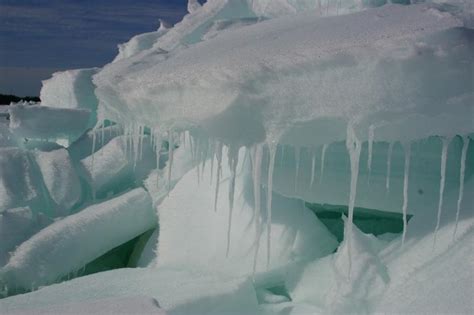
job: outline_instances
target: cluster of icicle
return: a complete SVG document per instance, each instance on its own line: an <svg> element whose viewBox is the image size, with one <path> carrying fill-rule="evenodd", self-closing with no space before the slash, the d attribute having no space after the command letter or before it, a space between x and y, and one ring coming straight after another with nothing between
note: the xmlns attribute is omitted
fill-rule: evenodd
<svg viewBox="0 0 474 315"><path fill-rule="evenodd" d="M149 140L156 153L157 167L159 167L159 160L162 153L162 142L165 138L168 143L168 191L170 187L173 162L173 152L176 144L184 146L189 145L196 168L198 184L202 181L201 175L206 167L206 162L210 159L210 182L212 186L214 174L214 161L217 161L215 188L214 211L217 211L217 203L222 172L222 160L224 143L217 140L200 137L189 131L163 130L151 128L135 124L130 124L121 128L121 132L126 138L126 150L135 167L142 158L144 136L149 134ZM256 231L255 250L253 269L255 274L260 243L260 238L262 225L260 212L261 208L262 160L265 145L267 147L269 160L268 167L266 189L267 194L266 198L267 258L267 269L270 263L271 245L272 193L273 177L278 141L274 139L265 143L259 143L248 149L251 159L254 194L255 227ZM349 124L347 128L346 146L350 159L351 180L348 207L348 235L349 267L348 274L350 278L351 260L351 240L359 167L360 156L362 144L355 133L353 124ZM234 145L227 145L227 150L229 167L231 174L228 193L229 209L226 256L229 256L232 222L235 184L239 147ZM407 230L408 191L411 149L411 142L401 142L405 152L404 160L403 201L402 207L403 223L402 246L405 242ZM440 224L440 220L443 207L443 198L445 183L447 152L452 137L441 137L442 141L439 200L436 225L434 235L434 246ZM455 239L463 196L466 160L469 143L469 136L462 136L463 143L460 164L459 193L457 201L456 220L453 236L453 240ZM367 167L370 177L375 127L371 125L368 131L368 154ZM390 190L390 183L391 161L394 142L389 142L386 166L386 191ZM96 149L97 136L101 136L99 141L104 142L105 121L93 130L92 154ZM329 144L323 144L321 152L321 160L319 181L322 182L324 173L325 155ZM316 149L312 149L312 154L310 187L312 187L315 179L316 159ZM297 188L301 148L296 148L295 153L296 166L295 173L295 192ZM281 146L281 155L282 161L284 156L284 146ZM94 160L92 158L92 173Z"/></svg>

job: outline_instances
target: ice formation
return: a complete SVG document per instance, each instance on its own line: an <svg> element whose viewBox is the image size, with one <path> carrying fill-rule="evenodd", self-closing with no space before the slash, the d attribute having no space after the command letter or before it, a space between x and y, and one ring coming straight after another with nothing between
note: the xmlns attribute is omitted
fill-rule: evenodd
<svg viewBox="0 0 474 315"><path fill-rule="evenodd" d="M188 14L172 28L162 23L157 31L138 35L120 45L117 57L102 68L72 70L58 73L42 83L41 104L14 104L9 107L10 121L0 121L0 295L0 313L60 312L80 306L95 313L125 304L133 312L179 314L294 314L474 312L472 299L474 220L473 214L474 102L472 66L474 62L473 8L467 1L449 0L394 4L402 1L210 0L204 3L188 0ZM110 270L58 283L92 262L120 253L124 266L144 268Z"/></svg>
<svg viewBox="0 0 474 315"><path fill-rule="evenodd" d="M145 190L138 188L106 202L93 205L78 213L57 221L41 231L22 244L15 250L7 264L1 271L1 275L3 283L11 288L19 287L28 289L32 286L40 286L51 283L70 272L78 270L86 264L111 249L136 236L145 230L152 228L156 223L156 218L152 208L151 198ZM87 248L76 249L75 244L88 244Z"/></svg>

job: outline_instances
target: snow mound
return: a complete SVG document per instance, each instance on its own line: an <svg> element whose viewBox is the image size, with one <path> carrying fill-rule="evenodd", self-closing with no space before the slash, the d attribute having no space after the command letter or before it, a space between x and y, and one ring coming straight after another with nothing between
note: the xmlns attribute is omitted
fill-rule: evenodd
<svg viewBox="0 0 474 315"><path fill-rule="evenodd" d="M59 305L72 303L91 304L99 303L105 299L116 300L125 299L132 291L134 296L146 296L154 298L169 315L192 315L251 314L258 314L259 310L254 289L250 280L245 278L238 278L230 279L216 273L193 272L184 270L170 269L155 270L147 268L121 269L97 274L75 279L67 282L43 288L35 292L0 300L0 310L7 312L20 312Z"/></svg>
<svg viewBox="0 0 474 315"><path fill-rule="evenodd" d="M132 297L127 297L100 299L84 303L67 303L56 306L40 308L7 312L3 315L56 315L69 314L73 315L82 314L110 315L121 314L147 314L166 315L167 313L160 308L158 303L155 299L143 296L136 296Z"/></svg>

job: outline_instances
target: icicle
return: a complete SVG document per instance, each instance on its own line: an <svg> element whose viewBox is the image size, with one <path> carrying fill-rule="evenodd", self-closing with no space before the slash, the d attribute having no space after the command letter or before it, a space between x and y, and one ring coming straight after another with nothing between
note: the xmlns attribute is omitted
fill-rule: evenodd
<svg viewBox="0 0 474 315"><path fill-rule="evenodd" d="M102 121L101 130L101 145L104 146L105 138L105 121ZM102 153L103 155L103 150Z"/></svg>
<svg viewBox="0 0 474 315"><path fill-rule="evenodd" d="M285 149L285 145L281 145L281 149L280 164L283 165L284 163L284 157Z"/></svg>
<svg viewBox="0 0 474 315"><path fill-rule="evenodd" d="M216 157L217 161L216 180L215 200L214 205L214 210L217 211L217 204L219 191L220 181L220 177L222 170L222 157L223 143L219 142L218 142L217 146Z"/></svg>
<svg viewBox="0 0 474 315"><path fill-rule="evenodd" d="M320 175L320 184L322 183L324 172L325 162L325 158L326 152L328 145L326 144L324 144L322 148L321 157Z"/></svg>
<svg viewBox="0 0 474 315"><path fill-rule="evenodd" d="M155 148L154 144L155 146L154 140L155 142L154 132L154 128L151 127L150 130L150 137L149 139L150 143L149 143L151 148L154 149L155 149Z"/></svg>
<svg viewBox="0 0 474 315"><path fill-rule="evenodd" d="M372 159L373 153L373 149L374 133L374 129L375 129L374 125L370 125L368 135L368 158L367 162L368 176L368 181L370 180L371 170Z"/></svg>
<svg viewBox="0 0 474 315"><path fill-rule="evenodd" d="M201 179L200 168L201 159L200 148L200 143L199 138L195 138L194 144L194 148L195 152L194 155L196 159L196 168L197 182L199 186L200 184L200 177Z"/></svg>
<svg viewBox="0 0 474 315"><path fill-rule="evenodd" d="M273 176L275 160L276 152L276 143L268 143L269 155L268 179L267 186L267 220L266 224L267 230L267 271L270 265L271 249L271 230L272 208L272 196Z"/></svg>
<svg viewBox="0 0 474 315"><path fill-rule="evenodd" d="M134 124L133 131L133 137L132 135L133 141L133 153L134 169L135 169L137 164L139 155L140 135L140 127L135 125Z"/></svg>
<svg viewBox="0 0 474 315"><path fill-rule="evenodd" d="M206 140L204 141L204 145L202 149L201 160L202 161L201 164L202 165L201 170L201 175L203 176L205 169L206 164L207 162L209 147L209 142L210 141Z"/></svg>
<svg viewBox="0 0 474 315"><path fill-rule="evenodd" d="M90 172L92 179L94 176L94 161L95 157L96 141L96 130L94 127L92 134L93 134L91 156L91 167L90 165L91 170ZM95 184L93 180L91 182L92 194L92 198L94 201L96 197Z"/></svg>
<svg viewBox="0 0 474 315"><path fill-rule="evenodd" d="M211 145L210 160L211 158L210 169L210 184L212 187L213 175L214 166L215 152L215 141L212 141Z"/></svg>
<svg viewBox="0 0 474 315"><path fill-rule="evenodd" d="M390 184L391 164L392 154L394 143L390 141L387 154L387 161L386 180L386 190L387 194L389 192Z"/></svg>
<svg viewBox="0 0 474 315"><path fill-rule="evenodd" d="M261 197L260 190L261 174L262 150L262 144L257 144L254 150L253 165L253 176L254 198L255 228L256 228L255 245L255 250L253 268L253 274L255 274L256 270L257 263L260 244L261 227L262 227L260 220L261 214L260 216Z"/></svg>
<svg viewBox="0 0 474 315"><path fill-rule="evenodd" d="M174 152L173 134L171 130L169 131L168 132L168 144L169 142L168 151L168 195L171 189L171 178L173 159L173 154L174 156L173 150Z"/></svg>
<svg viewBox="0 0 474 315"><path fill-rule="evenodd" d="M310 188L314 187L313 186L315 174L315 170L316 156L316 151L315 147L312 151L312 156L311 169L311 173Z"/></svg>
<svg viewBox="0 0 474 315"><path fill-rule="evenodd" d="M356 194L357 190L357 185L359 170L359 164L361 148L361 142L357 138L352 124L349 124L347 130L346 146L350 157L351 178L350 185L350 191L348 207L348 232L347 239L349 262L349 266L348 275L350 280L352 262L351 258L353 230L353 215L354 211Z"/></svg>
<svg viewBox="0 0 474 315"><path fill-rule="evenodd" d="M434 238L433 247L435 247L437 235L437 233L439 229L441 217L443 203L443 199L445 184L446 169L447 155L448 147L451 139L449 138L442 138L441 164L440 169L440 181L439 200L437 217L437 221L434 234Z"/></svg>
<svg viewBox="0 0 474 315"><path fill-rule="evenodd" d="M158 133L156 133L155 136L155 145L156 161L157 179L157 186L159 182L160 172L160 168L161 148L162 144L161 135Z"/></svg>
<svg viewBox="0 0 474 315"><path fill-rule="evenodd" d="M236 171L238 160L239 149L233 146L229 146L228 151L228 158L229 168L231 172L231 177L229 183L229 212L228 225L227 242L226 257L228 257L230 248L231 224L232 226L232 214L234 202L235 186Z"/></svg>
<svg viewBox="0 0 474 315"><path fill-rule="evenodd" d="M463 142L463 145L461 153L460 168L460 172L459 193L457 202L457 206L456 217L455 226L453 234L453 240L455 240L458 224L460 211L463 198L464 184L465 173L466 161L467 153L469 145L469 139L466 135L462 138Z"/></svg>
<svg viewBox="0 0 474 315"><path fill-rule="evenodd" d="M188 132L189 131L184 131L183 133L183 137L182 142L183 148L186 148L186 136Z"/></svg>
<svg viewBox="0 0 474 315"><path fill-rule="evenodd" d="M301 148L297 147L295 147L295 164L296 162L295 169L295 187L294 185L295 192L297 191L298 183L299 172L300 162L300 152Z"/></svg>
<svg viewBox="0 0 474 315"><path fill-rule="evenodd" d="M143 149L145 133L145 128L144 126L140 126L139 132L140 134L140 139L139 160L141 161L143 157Z"/></svg>
<svg viewBox="0 0 474 315"><path fill-rule="evenodd" d="M403 204L402 208L403 216L403 228L402 241L402 245L403 247L405 241L407 229L407 217L408 195L408 183L410 163L411 147L411 143L407 143L409 144L404 145L405 153L404 177L403 196Z"/></svg>

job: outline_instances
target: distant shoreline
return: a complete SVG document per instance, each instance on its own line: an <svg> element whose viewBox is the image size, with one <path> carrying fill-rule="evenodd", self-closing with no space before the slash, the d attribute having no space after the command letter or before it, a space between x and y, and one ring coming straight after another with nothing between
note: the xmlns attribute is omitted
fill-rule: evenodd
<svg viewBox="0 0 474 315"><path fill-rule="evenodd" d="M36 96L29 96L21 97L14 95L12 95L0 94L0 105L8 105L13 102L15 103L17 102L24 101L29 102L31 101L36 102L40 102L40 98Z"/></svg>

